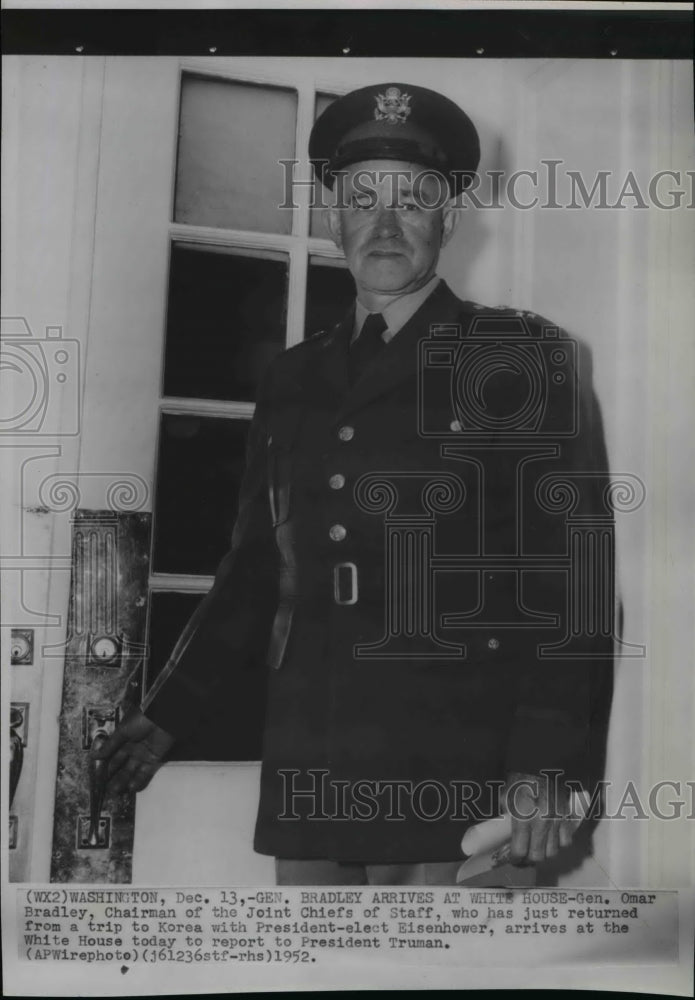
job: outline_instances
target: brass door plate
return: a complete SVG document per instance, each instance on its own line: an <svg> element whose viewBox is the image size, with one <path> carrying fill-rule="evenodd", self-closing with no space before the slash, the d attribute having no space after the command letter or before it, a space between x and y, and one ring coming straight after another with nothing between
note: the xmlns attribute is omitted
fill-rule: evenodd
<svg viewBox="0 0 695 1000"><path fill-rule="evenodd" d="M24 628L11 629L11 665L32 665L34 661L34 629Z"/></svg>
<svg viewBox="0 0 695 1000"><path fill-rule="evenodd" d="M10 725L12 732L16 734L20 739L23 747L27 747L28 731L29 702L11 702L11 716Z"/></svg>
<svg viewBox="0 0 695 1000"><path fill-rule="evenodd" d="M120 719L120 709L113 705L99 705L95 706L86 706L83 711L82 730L82 748L86 750L91 748L96 732L101 731L110 736L114 731Z"/></svg>
<svg viewBox="0 0 695 1000"><path fill-rule="evenodd" d="M111 817L102 815L99 820L97 833L98 843L95 845L90 845L89 841L90 823L90 819L89 815L79 815L77 820L76 841L77 850L104 850L110 848L111 834Z"/></svg>
<svg viewBox="0 0 695 1000"><path fill-rule="evenodd" d="M87 666L98 667L108 667L117 669L121 667L124 648L123 638L118 635L106 633L95 633L89 632L87 639L87 655L86 660Z"/></svg>

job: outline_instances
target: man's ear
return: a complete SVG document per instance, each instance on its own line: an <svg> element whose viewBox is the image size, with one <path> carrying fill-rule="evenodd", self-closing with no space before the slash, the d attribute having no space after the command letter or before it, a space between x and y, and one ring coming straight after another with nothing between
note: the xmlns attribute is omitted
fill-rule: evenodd
<svg viewBox="0 0 695 1000"><path fill-rule="evenodd" d="M458 225L460 218L460 212L455 205L454 199L450 199L444 206L442 212L442 227L441 246L444 247L451 239Z"/></svg>
<svg viewBox="0 0 695 1000"><path fill-rule="evenodd" d="M340 222L340 210L333 206L326 209L324 213L324 217L325 225L329 233L331 238L338 248L342 250L342 236Z"/></svg>

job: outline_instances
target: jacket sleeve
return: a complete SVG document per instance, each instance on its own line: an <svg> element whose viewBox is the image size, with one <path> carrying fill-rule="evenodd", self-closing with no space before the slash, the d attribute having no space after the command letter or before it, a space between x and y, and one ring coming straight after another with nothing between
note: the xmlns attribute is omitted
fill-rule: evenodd
<svg viewBox="0 0 695 1000"><path fill-rule="evenodd" d="M231 548L219 565L212 588L199 605L184 629L171 655L144 699L143 710L149 719L178 739L188 736L211 703L224 672L239 668L263 657L277 600L277 552L270 512L267 473L268 418L272 376L272 366L261 384L247 442L246 466L240 492L238 517L233 530Z"/></svg>
<svg viewBox="0 0 695 1000"><path fill-rule="evenodd" d="M563 581L558 571L535 574L534 606L558 607L558 587L564 596L560 628L544 630L549 637L540 641L554 645L570 631L572 581L585 580L579 613L590 625L580 645L573 647L573 656L539 657L537 639L543 632L534 630L535 648L526 648L513 673L515 685L514 715L507 745L506 771L538 774L543 770L557 769L589 788L602 772L612 689L613 619L613 584L612 519L607 503L609 475L599 407L591 388L575 381L577 392L577 434L559 445L559 458L539 463L532 484L535 499L540 481L546 474L561 479L576 490L572 508L559 514L550 512L539 503L532 504L526 492L525 532L531 548L540 548L551 557L568 556L572 566ZM569 548L567 515L580 515L583 528L594 527L601 542L592 550L591 546ZM610 553L602 563L601 548L610 542ZM596 625L603 614L602 627ZM606 629L606 615L611 625Z"/></svg>

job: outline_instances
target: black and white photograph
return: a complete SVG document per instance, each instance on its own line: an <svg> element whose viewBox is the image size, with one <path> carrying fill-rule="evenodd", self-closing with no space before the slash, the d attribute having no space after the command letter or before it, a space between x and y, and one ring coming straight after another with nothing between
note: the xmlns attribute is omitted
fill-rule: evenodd
<svg viewBox="0 0 695 1000"><path fill-rule="evenodd" d="M19 3L7 5L3 62L2 352L0 358L2 655L3 757L3 950L7 996L134 995L304 989L581 988L692 996L695 854L693 437L695 205L691 4L457 4L404 9L347 5L213 10L37 10Z"/></svg>

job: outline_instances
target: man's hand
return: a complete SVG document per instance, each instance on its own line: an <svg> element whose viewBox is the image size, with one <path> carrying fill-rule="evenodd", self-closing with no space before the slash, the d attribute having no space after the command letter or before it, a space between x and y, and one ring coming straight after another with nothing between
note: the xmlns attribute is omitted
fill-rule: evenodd
<svg viewBox="0 0 695 1000"><path fill-rule="evenodd" d="M514 772L509 775L505 792L506 808L512 818L512 833L510 853L510 862L518 866L538 863L556 856L559 850L571 844L576 826L569 818L569 793L560 780L555 780L554 772L542 775Z"/></svg>
<svg viewBox="0 0 695 1000"><path fill-rule="evenodd" d="M112 790L117 793L123 791L136 792L144 789L164 762L165 757L175 741L171 735L152 722L138 709L134 708L130 710L113 734L101 745L92 751L93 758L109 760L108 772Z"/></svg>

